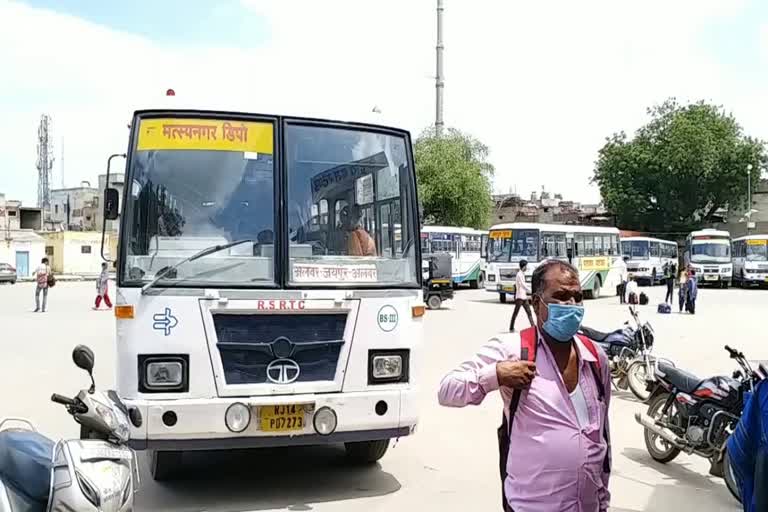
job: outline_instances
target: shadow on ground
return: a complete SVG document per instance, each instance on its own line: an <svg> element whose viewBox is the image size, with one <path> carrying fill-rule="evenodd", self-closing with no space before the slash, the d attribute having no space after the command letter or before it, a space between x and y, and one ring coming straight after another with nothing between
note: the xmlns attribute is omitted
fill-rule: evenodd
<svg viewBox="0 0 768 512"><path fill-rule="evenodd" d="M345 461L343 447L317 447L250 450L235 450L223 452L199 452L186 454L177 478L169 482L156 483L148 473L148 464L146 455L140 456L142 482L137 502L137 510L233 512L281 509L296 511L314 510L311 504L332 501L338 501L385 495L398 491L402 485L395 477L383 471L378 464L365 467L352 467Z"/></svg>

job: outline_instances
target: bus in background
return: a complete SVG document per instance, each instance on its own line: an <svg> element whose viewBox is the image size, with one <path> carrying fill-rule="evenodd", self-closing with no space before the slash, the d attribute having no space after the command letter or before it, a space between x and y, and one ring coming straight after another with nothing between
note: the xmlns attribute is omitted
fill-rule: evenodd
<svg viewBox="0 0 768 512"><path fill-rule="evenodd" d="M532 273L541 261L552 258L570 262L579 269L581 282L586 298L597 298L604 294L615 295L621 278L621 270L617 263L621 256L619 229L604 227L551 224L523 223L508 223L496 225L490 228L487 254L488 262L486 273L486 290L498 294L500 302L507 302L507 294L515 293L515 280L520 260L527 260L526 281L530 283Z"/></svg>
<svg viewBox="0 0 768 512"><path fill-rule="evenodd" d="M621 239L622 254L629 258L627 265L628 273L633 274L638 281L652 285L659 283L664 279L664 267L668 264L678 264L678 247L676 242L648 237L627 237Z"/></svg>
<svg viewBox="0 0 768 512"><path fill-rule="evenodd" d="M486 262L482 255L487 241L488 232L465 227L435 226L424 225L421 231L422 256L426 258L429 254L444 253L452 254L452 277L455 285L467 284L474 289L484 287Z"/></svg>
<svg viewBox="0 0 768 512"><path fill-rule="evenodd" d="M764 286L768 285L768 234L746 236L734 239L732 244L733 250L733 281L743 287L755 284L760 286Z"/></svg>
<svg viewBox="0 0 768 512"><path fill-rule="evenodd" d="M205 111L193 104L184 108L137 111L132 118L122 199L112 187L105 191L105 220L120 219L116 297L116 389L130 411L132 447L149 452L150 473L157 481L172 477L186 451L340 443L352 461L370 464L384 456L392 439L414 434L418 418L416 383L421 358L423 302L417 193L410 134L405 130L362 122L330 121L291 116Z"/></svg>
<svg viewBox="0 0 768 512"><path fill-rule="evenodd" d="M691 232L686 238L685 255L685 262L696 272L699 284L712 284L726 289L731 283L733 272L731 253L731 238L729 232L713 229L705 229Z"/></svg>

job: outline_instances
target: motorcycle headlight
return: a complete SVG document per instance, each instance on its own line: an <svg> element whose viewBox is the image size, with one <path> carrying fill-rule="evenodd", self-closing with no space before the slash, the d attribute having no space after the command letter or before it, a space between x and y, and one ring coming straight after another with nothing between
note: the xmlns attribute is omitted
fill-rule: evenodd
<svg viewBox="0 0 768 512"><path fill-rule="evenodd" d="M96 404L94 408L96 413L109 429L114 437L123 442L129 441L130 431L129 421L126 415L112 407L106 406L102 404Z"/></svg>

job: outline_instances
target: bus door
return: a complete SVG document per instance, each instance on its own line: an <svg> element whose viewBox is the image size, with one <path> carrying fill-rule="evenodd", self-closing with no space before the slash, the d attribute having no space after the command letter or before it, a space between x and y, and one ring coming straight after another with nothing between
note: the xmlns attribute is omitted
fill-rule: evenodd
<svg viewBox="0 0 768 512"><path fill-rule="evenodd" d="M566 233L566 253L569 264L573 264L574 255L578 254L578 249L577 245L574 240L574 236L573 233Z"/></svg>

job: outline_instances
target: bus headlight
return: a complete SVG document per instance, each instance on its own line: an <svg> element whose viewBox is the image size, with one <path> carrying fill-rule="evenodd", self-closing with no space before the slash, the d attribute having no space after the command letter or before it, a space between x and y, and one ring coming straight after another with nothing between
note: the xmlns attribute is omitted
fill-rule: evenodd
<svg viewBox="0 0 768 512"><path fill-rule="evenodd" d="M321 435L330 435L336 430L338 421L336 414L330 407L323 407L318 409L313 418L313 425L317 433Z"/></svg>
<svg viewBox="0 0 768 512"><path fill-rule="evenodd" d="M169 392L184 392L188 390L188 355L169 356L139 355L140 381L140 392L148 393Z"/></svg>
<svg viewBox="0 0 768 512"><path fill-rule="evenodd" d="M225 422L228 429L235 433L241 433L247 428L251 420L251 415L249 407L241 403L234 403L227 408L225 415Z"/></svg>
<svg viewBox="0 0 768 512"><path fill-rule="evenodd" d="M409 350L394 350L390 351L380 350L373 350L369 352L369 371L368 384L408 382L408 366Z"/></svg>
<svg viewBox="0 0 768 512"><path fill-rule="evenodd" d="M488 281L491 282L495 282L496 280L496 276L493 274L489 274L488 277Z"/></svg>

